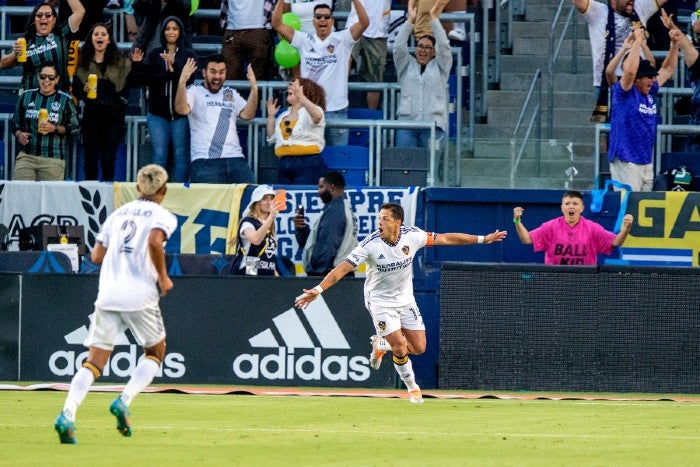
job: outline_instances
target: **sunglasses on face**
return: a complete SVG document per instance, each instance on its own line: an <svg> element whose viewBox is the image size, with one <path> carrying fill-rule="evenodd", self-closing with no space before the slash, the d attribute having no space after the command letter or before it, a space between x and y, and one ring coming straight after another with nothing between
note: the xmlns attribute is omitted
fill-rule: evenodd
<svg viewBox="0 0 700 467"><path fill-rule="evenodd" d="M52 17L54 15L50 12L40 12L35 14L35 18L40 19L45 18L47 19Z"/></svg>
<svg viewBox="0 0 700 467"><path fill-rule="evenodd" d="M434 49L435 48L429 45L424 45L420 44L415 47L419 49L427 50L429 51Z"/></svg>
<svg viewBox="0 0 700 467"><path fill-rule="evenodd" d="M318 20L323 19L328 20L332 18L332 15L328 14L315 14L314 17Z"/></svg>
<svg viewBox="0 0 700 467"><path fill-rule="evenodd" d="M38 75L38 76L40 80L44 80L48 79L49 81L53 81L57 79L57 75L41 74Z"/></svg>

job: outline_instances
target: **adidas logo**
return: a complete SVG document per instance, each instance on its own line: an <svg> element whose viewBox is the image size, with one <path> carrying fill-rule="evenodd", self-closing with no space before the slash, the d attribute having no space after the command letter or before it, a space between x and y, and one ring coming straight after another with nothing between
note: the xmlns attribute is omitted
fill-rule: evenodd
<svg viewBox="0 0 700 467"><path fill-rule="evenodd" d="M354 381L363 381L368 379L370 375L368 358L361 356L347 355L352 349L323 297L321 295L304 310L288 309L272 319L273 325L247 340L253 349L277 349L277 352L264 355L258 353L242 354L235 358L233 364L234 375L242 379L290 380L297 378L308 381L344 381L350 379ZM332 355L325 355L323 351L334 351Z"/></svg>
<svg viewBox="0 0 700 467"><path fill-rule="evenodd" d="M317 341L323 349L350 349L350 346L322 296L320 296L302 311L311 330L313 337L307 332L301 319L293 307L274 318L275 331L269 328L249 339L250 347L259 348L277 348L283 346L291 350L298 349L314 349ZM281 344L275 334L280 336Z"/></svg>
<svg viewBox="0 0 700 467"><path fill-rule="evenodd" d="M127 351L113 352L103 371L104 376L114 375L120 377L127 377L131 375L139 360L137 356L139 346L129 340L125 332L122 332L117 336L115 346L129 346ZM88 351L83 347L84 351L78 353L74 350L59 350L51 354L48 365L51 372L57 376L73 376L88 356ZM165 375L170 378L179 378L185 375L186 370L184 357L181 353L169 352L166 356L156 376L161 377ZM63 336L66 343L72 346L77 345L82 346L88 335L88 327L84 325ZM93 321L94 313L88 317Z"/></svg>

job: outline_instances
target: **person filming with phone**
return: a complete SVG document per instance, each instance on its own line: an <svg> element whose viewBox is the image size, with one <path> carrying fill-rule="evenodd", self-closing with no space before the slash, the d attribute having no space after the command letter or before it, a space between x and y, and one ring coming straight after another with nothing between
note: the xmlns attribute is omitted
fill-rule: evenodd
<svg viewBox="0 0 700 467"><path fill-rule="evenodd" d="M357 244L357 218L352 212L350 205L344 194L345 180L342 174L336 171L328 171L321 176L318 182L318 194L324 205L320 215L311 229L306 222L304 215L304 207L300 205L294 218L295 235L300 248L304 249L302 259L305 271L308 276L324 276L344 260Z"/></svg>

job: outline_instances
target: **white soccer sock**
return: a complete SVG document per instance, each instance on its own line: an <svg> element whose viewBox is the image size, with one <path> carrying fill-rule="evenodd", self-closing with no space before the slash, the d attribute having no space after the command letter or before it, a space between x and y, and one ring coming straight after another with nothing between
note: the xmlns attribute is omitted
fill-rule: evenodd
<svg viewBox="0 0 700 467"><path fill-rule="evenodd" d="M399 365L394 360L394 366L401 379L404 383L409 391L419 388L415 381L415 376L412 367L411 359L406 356L406 363Z"/></svg>
<svg viewBox="0 0 700 467"><path fill-rule="evenodd" d="M95 379L93 372L87 368L81 366L72 379L68 394L66 398L63 410L64 415L71 421L75 421L77 409L82 403Z"/></svg>
<svg viewBox="0 0 700 467"><path fill-rule="evenodd" d="M124 389L120 397L124 403L128 406L130 405L134 397L140 393L145 387L149 385L155 376L160 366L157 362L150 358L143 358L136 367L130 379Z"/></svg>

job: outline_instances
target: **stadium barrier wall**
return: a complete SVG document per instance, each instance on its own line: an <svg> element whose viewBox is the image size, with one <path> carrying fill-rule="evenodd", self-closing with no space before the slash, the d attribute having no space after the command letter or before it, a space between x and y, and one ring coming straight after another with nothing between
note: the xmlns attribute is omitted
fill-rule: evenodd
<svg viewBox="0 0 700 467"><path fill-rule="evenodd" d="M700 388L700 304L697 299L700 275L695 268L663 268L603 266L599 267L549 267L541 265L498 265L445 263L441 273L439 387L446 389L524 390L678 393L699 393Z"/></svg>
<svg viewBox="0 0 700 467"><path fill-rule="evenodd" d="M369 368L369 336L375 332L363 304L362 279L347 278L342 285L329 290L303 311L293 309L292 302L306 288L310 288L318 282L309 278L189 277L173 277L175 288L160 301L166 326L168 352L155 383L346 387L392 387L394 380L393 366L386 362L377 372ZM69 381L87 356L87 350L82 344L86 336L97 288L98 275L38 274L0 277L0 293L4 299L0 311L3 322L1 340L0 380L35 381ZM133 370L142 352L129 332L120 337L100 382L121 382Z"/></svg>

